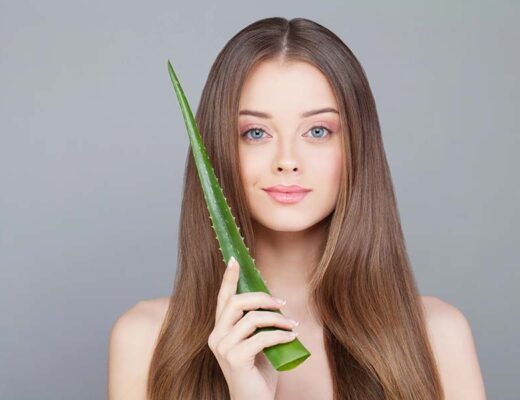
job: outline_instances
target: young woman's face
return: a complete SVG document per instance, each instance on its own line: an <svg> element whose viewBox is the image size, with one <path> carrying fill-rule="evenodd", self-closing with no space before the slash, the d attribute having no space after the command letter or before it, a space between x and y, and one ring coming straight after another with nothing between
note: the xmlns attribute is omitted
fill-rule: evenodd
<svg viewBox="0 0 520 400"><path fill-rule="evenodd" d="M339 111L333 91L325 76L316 68L308 63L298 62L283 64L278 61L264 61L251 71L242 89L239 104L239 153L242 181L253 219L267 228L278 231L300 231L308 228L323 220L334 210L339 191L342 167L341 130L339 114L329 109ZM301 200L291 203L276 200L265 189L277 185L297 185L310 190ZM301 114L326 108L330 111L307 116ZM250 112L258 113L252 116Z"/></svg>

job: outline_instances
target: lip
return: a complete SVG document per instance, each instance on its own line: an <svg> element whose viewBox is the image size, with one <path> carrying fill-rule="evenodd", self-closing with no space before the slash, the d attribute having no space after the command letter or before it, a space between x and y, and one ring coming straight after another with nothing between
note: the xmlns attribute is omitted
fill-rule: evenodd
<svg viewBox="0 0 520 400"><path fill-rule="evenodd" d="M305 193L312 190L296 185L292 185L288 186L284 185L277 185L270 187L262 189L264 190L271 193L275 192L276 193Z"/></svg>
<svg viewBox="0 0 520 400"><path fill-rule="evenodd" d="M294 204L299 202L308 194L309 190L304 191L288 192L271 191L265 190L268 195L276 201L283 204Z"/></svg>

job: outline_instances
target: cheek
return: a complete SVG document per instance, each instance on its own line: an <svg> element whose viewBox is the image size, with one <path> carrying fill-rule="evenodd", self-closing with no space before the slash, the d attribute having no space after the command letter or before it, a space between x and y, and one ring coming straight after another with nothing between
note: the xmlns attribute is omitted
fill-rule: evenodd
<svg viewBox="0 0 520 400"><path fill-rule="evenodd" d="M330 150L329 158L330 162L330 168L329 172L335 182L337 182L340 180L341 174L343 167L343 155L342 144L340 140L336 140L336 144Z"/></svg>
<svg viewBox="0 0 520 400"><path fill-rule="evenodd" d="M308 159L313 161L309 166L310 170L312 170L311 174L318 178L318 182L329 185L335 185L339 184L343 167L343 159L340 146L338 144L337 146L331 147L323 151L318 155L314 154Z"/></svg>
<svg viewBox="0 0 520 400"><path fill-rule="evenodd" d="M262 161L262 158L257 156L254 152L249 152L243 148L239 148L239 158L241 175L242 181L244 185L246 190L259 181L261 171L265 168L261 165Z"/></svg>
<svg viewBox="0 0 520 400"><path fill-rule="evenodd" d="M331 152L326 160L328 161L322 165L323 177L322 184L322 199L328 206L332 207L336 204L339 193L342 173L343 166L341 153L335 152Z"/></svg>

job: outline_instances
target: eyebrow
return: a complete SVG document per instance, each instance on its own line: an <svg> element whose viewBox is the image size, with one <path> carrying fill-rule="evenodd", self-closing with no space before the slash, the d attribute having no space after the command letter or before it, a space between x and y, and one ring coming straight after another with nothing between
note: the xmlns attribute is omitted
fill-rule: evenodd
<svg viewBox="0 0 520 400"><path fill-rule="evenodd" d="M303 118L315 115L317 114L333 112L334 113L339 114L339 113L335 108L329 107L325 107L327 108L324 108L313 110L308 111L301 114L302 119ZM263 112L251 110L243 110L239 111L239 116L242 115L249 115L267 119L271 119L272 115Z"/></svg>

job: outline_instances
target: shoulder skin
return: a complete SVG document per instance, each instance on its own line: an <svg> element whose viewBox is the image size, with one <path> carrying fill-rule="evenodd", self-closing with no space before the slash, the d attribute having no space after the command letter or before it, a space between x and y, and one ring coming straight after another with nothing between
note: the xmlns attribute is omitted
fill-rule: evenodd
<svg viewBox="0 0 520 400"><path fill-rule="evenodd" d="M428 296L422 296L423 303L426 316L429 339L435 356L441 378L446 400L486 400L486 396L482 374L480 368L475 344L469 321L458 308L436 297Z"/></svg>
<svg viewBox="0 0 520 400"><path fill-rule="evenodd" d="M112 326L109 342L108 379L108 400L146 400L146 391L147 377L152 355L154 350L161 326L168 308L169 297L157 298L159 299L142 300L120 315Z"/></svg>

